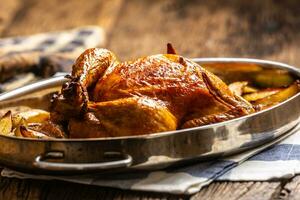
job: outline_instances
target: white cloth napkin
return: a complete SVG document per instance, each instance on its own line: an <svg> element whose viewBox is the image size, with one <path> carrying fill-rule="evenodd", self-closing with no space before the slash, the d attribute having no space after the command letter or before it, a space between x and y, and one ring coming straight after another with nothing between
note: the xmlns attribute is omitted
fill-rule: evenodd
<svg viewBox="0 0 300 200"><path fill-rule="evenodd" d="M144 173L129 173L109 175L89 175L67 176L51 176L26 174L8 169L4 169L1 174L2 176L19 178L24 179L28 178L33 179L43 179L48 180L53 179L92 185L113 187L117 188L147 191L164 192L176 194L192 194L197 192L203 187L215 180L240 181L265 181L274 179L289 178L300 172L300 124L289 133L294 134L280 142L278 139L262 146L237 155L218 160L194 164L179 168Z"/></svg>

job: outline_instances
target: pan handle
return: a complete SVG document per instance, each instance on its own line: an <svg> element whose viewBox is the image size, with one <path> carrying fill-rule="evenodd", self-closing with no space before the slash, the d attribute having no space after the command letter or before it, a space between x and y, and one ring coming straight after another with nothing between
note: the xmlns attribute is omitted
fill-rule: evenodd
<svg viewBox="0 0 300 200"><path fill-rule="evenodd" d="M111 161L107 161L96 163L62 163L56 162L46 161L46 159L56 159L63 158L64 156L63 152L49 152L47 153L42 155L38 155L33 163L34 166L41 169L45 170L56 171L90 171L101 170L119 168L127 167L131 165L132 163L132 158L131 156L127 154L123 154L116 152L109 152L105 153L105 156L109 157L116 156L121 156L123 157L119 160Z"/></svg>

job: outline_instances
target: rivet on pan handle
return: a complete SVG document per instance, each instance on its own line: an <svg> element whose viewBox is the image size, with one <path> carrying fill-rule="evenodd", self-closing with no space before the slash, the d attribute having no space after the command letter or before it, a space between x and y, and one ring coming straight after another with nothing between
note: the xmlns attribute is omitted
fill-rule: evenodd
<svg viewBox="0 0 300 200"><path fill-rule="evenodd" d="M114 156L118 155L123 157L119 160L111 161L107 161L96 163L62 163L56 162L46 161L46 159L56 159L63 158L63 152L49 152L47 153L42 155L38 155L33 163L34 166L41 169L53 171L82 171L80 170L88 171L101 170L119 168L129 167L132 163L132 158L131 156L127 154L123 154L116 152L109 152L105 153L105 156L109 157L110 156Z"/></svg>

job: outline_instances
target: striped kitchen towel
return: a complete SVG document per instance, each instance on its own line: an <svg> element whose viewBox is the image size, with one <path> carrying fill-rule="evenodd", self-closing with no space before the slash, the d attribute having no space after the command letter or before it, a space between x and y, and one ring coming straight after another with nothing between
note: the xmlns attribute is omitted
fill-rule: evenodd
<svg viewBox="0 0 300 200"><path fill-rule="evenodd" d="M11 54L16 53L37 51L40 52L50 53L69 52L81 52L88 48L99 46L103 46L105 42L105 35L104 31L101 27L95 26L86 26L69 30L52 32L36 34L27 36L23 36L7 38L0 39L0 55Z"/></svg>
<svg viewBox="0 0 300 200"><path fill-rule="evenodd" d="M275 179L291 178L296 174L300 173L300 124L288 133L292 135L281 141L278 139L262 146L237 155L218 160L203 162L182 167L152 172L129 173L109 175L90 175L68 176L47 176L26 174L8 169L2 170L2 176L9 177L53 180L53 179L92 185L114 187L116 188L169 193L178 194L192 194L198 192L203 187L216 180L237 181L265 181Z"/></svg>
<svg viewBox="0 0 300 200"><path fill-rule="evenodd" d="M69 30L45 33L32 35L7 38L0 39L0 92L5 92L36 81L41 78L49 77L59 71L67 72L71 71L71 68L74 61L85 49L95 47L102 47L105 43L105 32L101 27L95 26L87 26Z"/></svg>

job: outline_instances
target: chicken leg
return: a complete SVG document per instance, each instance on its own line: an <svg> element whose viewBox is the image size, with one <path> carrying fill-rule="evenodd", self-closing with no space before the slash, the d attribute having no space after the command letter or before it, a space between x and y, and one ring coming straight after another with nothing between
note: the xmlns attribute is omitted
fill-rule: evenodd
<svg viewBox="0 0 300 200"><path fill-rule="evenodd" d="M74 119L70 121L68 128L71 134L70 137L75 138L107 137L147 134L172 130L176 130L178 121L175 117L161 101L157 101L144 97L132 97L128 98L124 98L116 100L104 102L97 102L89 103L87 112L84 116L84 120L78 120Z"/></svg>

